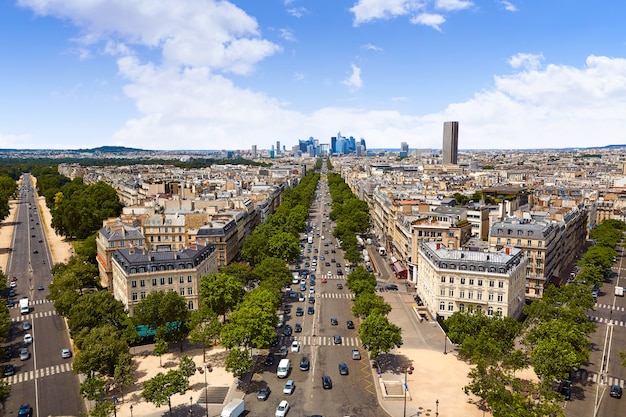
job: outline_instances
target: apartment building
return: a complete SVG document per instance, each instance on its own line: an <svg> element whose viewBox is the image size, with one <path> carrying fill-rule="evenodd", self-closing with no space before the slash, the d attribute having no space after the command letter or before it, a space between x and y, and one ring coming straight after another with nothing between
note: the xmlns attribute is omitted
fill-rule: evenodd
<svg viewBox="0 0 626 417"><path fill-rule="evenodd" d="M186 217L181 214L165 215L167 214L158 214L145 218L142 222L143 233L146 239L146 243L151 251L175 251L184 248L187 244L187 238Z"/></svg>
<svg viewBox="0 0 626 417"><path fill-rule="evenodd" d="M419 270L416 287L431 317L449 317L457 311L466 311L472 313L481 311L488 316L496 316L520 318L525 302L525 273L527 261L521 249L506 247L498 251L488 252L446 248L444 244L436 242L424 242L419 246L418 255Z"/></svg>
<svg viewBox="0 0 626 417"><path fill-rule="evenodd" d="M217 218L198 229L196 237L197 244L206 245L210 245L215 247L217 268L220 269L226 266L238 256L242 246L243 242L239 240L237 225L236 221L231 218Z"/></svg>
<svg viewBox="0 0 626 417"><path fill-rule="evenodd" d="M100 283L102 287L112 289L112 264L111 259L113 254L116 250L133 247L138 248L145 246L145 240L144 236L141 232L140 228L127 225L118 218L104 220L103 228L100 230L96 239L97 255L97 260L99 271Z"/></svg>
<svg viewBox="0 0 626 417"><path fill-rule="evenodd" d="M152 252L145 249L126 248L116 250L112 256L112 284L114 298L122 302L131 317L133 313L133 308L150 293L161 291L175 291L185 298L189 310L197 310L199 306L199 288L202 277L217 271L216 252L213 245L204 246L198 245L196 247L166 252Z"/></svg>

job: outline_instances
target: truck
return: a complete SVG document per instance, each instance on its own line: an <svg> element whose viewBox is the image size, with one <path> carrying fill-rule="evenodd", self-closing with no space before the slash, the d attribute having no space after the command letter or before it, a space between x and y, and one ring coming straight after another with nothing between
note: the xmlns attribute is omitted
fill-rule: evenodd
<svg viewBox="0 0 626 417"><path fill-rule="evenodd" d="M309 236L308 239L308 244L312 244L313 242L313 236Z"/></svg>
<svg viewBox="0 0 626 417"><path fill-rule="evenodd" d="M386 254L386 250L385 248L381 246L382 247L378 247L378 251L381 256L385 256Z"/></svg>
<svg viewBox="0 0 626 417"><path fill-rule="evenodd" d="M615 286L615 296L618 296L623 297L624 295L624 287L619 286Z"/></svg>
<svg viewBox="0 0 626 417"><path fill-rule="evenodd" d="M238 399L236 398L231 400L228 404L226 404L222 410L220 417L239 417L245 410L245 404L243 399Z"/></svg>
<svg viewBox="0 0 626 417"><path fill-rule="evenodd" d="M20 314L28 314L30 311L29 302L28 298L23 298L19 300L20 308Z"/></svg>

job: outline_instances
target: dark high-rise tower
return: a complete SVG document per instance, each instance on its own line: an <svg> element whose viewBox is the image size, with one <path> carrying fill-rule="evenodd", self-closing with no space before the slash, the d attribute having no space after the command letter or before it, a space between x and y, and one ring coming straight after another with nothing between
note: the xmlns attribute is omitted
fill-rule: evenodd
<svg viewBox="0 0 626 417"><path fill-rule="evenodd" d="M449 122L444 122L443 139L443 165L457 165L458 141L458 121L451 121Z"/></svg>

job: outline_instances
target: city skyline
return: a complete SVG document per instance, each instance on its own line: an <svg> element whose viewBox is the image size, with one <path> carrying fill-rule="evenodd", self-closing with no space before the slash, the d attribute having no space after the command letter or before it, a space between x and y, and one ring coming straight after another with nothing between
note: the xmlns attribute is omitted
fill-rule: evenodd
<svg viewBox="0 0 626 417"><path fill-rule="evenodd" d="M410 149L441 149L441 125L448 120L458 120L463 127L458 139L458 149L526 149L590 147L624 143L626 100L626 32L621 21L626 4L574 4L560 0L532 5L518 0L473 1L465 0L352 0L348 2L281 0L260 3L250 0L228 2L179 0L175 10L160 2L101 0L86 3L80 0L18 0L0 4L0 35L16 41L0 44L4 75L0 80L0 148L29 149L74 149L113 145L159 150L243 149L268 149L278 142L289 147L312 137L326 144L339 131L367 140L368 149L395 148L405 141Z"/></svg>

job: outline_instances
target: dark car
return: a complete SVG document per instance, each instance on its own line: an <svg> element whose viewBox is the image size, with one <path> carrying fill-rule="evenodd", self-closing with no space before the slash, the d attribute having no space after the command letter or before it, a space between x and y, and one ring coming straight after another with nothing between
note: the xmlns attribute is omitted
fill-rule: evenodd
<svg viewBox="0 0 626 417"><path fill-rule="evenodd" d="M611 397L618 398L618 399L622 397L622 388L618 385L613 385L611 386L610 395Z"/></svg>
<svg viewBox="0 0 626 417"><path fill-rule="evenodd" d="M336 265L337 268L341 268L341 263L337 262Z"/></svg>
<svg viewBox="0 0 626 417"><path fill-rule="evenodd" d="M571 397L571 381L567 380L563 380L558 391L564 396L564 400L569 401Z"/></svg>
<svg viewBox="0 0 626 417"><path fill-rule="evenodd" d="M13 307L15 304L13 300L9 299L8 299L6 303L6 306L9 308Z"/></svg>
<svg viewBox="0 0 626 417"><path fill-rule="evenodd" d="M284 308L284 314L290 314L291 312L291 305L285 305ZM295 292L292 291L290 292L294 294L292 298L297 296ZM291 294L290 295L291 297Z"/></svg>
<svg viewBox="0 0 626 417"><path fill-rule="evenodd" d="M343 289L343 285L340 283L339 283L335 286L337 286L337 289Z"/></svg>
<svg viewBox="0 0 626 417"><path fill-rule="evenodd" d="M38 253L38 250L34 249L36 250L33 250L33 253L36 254Z"/></svg>
<svg viewBox="0 0 626 417"><path fill-rule="evenodd" d="M291 336L293 328L289 325L285 325L284 329L283 330L283 335L286 336Z"/></svg>
<svg viewBox="0 0 626 417"><path fill-rule="evenodd" d="M271 391L269 387L270 386L266 386L262 388L261 388L258 393L257 398L260 401L266 401L269 396Z"/></svg>
<svg viewBox="0 0 626 417"><path fill-rule="evenodd" d="M273 347L278 345L279 341L279 337L277 336L276 336L272 339L271 346Z"/></svg>
<svg viewBox="0 0 626 417"><path fill-rule="evenodd" d="M386 289L392 291L396 291L398 290L398 286L394 284L390 284L385 286Z"/></svg>
<svg viewBox="0 0 626 417"><path fill-rule="evenodd" d="M305 355L306 356L302 356L300 363L299 369L302 371L308 371L310 366L310 362L307 356Z"/></svg>
<svg viewBox="0 0 626 417"><path fill-rule="evenodd" d="M270 352L267 356L265 360L265 364L266 366L270 366L273 365L275 359L274 354Z"/></svg>
<svg viewBox="0 0 626 417"><path fill-rule="evenodd" d="M315 302L315 298L312 294L310 297L309 295L308 301L310 304L314 304Z"/></svg>
<svg viewBox="0 0 626 417"><path fill-rule="evenodd" d="M353 329L355 328L354 323L352 320L348 320L347 323L347 328L349 329Z"/></svg>
<svg viewBox="0 0 626 417"><path fill-rule="evenodd" d="M334 326L338 325L338 320L335 318L331 318L331 325L335 325Z"/></svg>
<svg viewBox="0 0 626 417"><path fill-rule="evenodd" d="M302 327L300 323L296 323L294 327L294 332L298 332L296 333L302 332Z"/></svg>
<svg viewBox="0 0 626 417"><path fill-rule="evenodd" d="M11 364L7 364L6 366L5 364L3 375L6 376L11 376L15 375L15 369L13 365Z"/></svg>
<svg viewBox="0 0 626 417"><path fill-rule="evenodd" d="M18 417L32 417L32 407L28 404L22 404L19 409L18 412Z"/></svg>
<svg viewBox="0 0 626 417"><path fill-rule="evenodd" d="M308 315L313 315L314 313L314 308L313 306L309 306L307 312Z"/></svg>
<svg viewBox="0 0 626 417"><path fill-rule="evenodd" d="M304 312L302 308L303 307L297 307L296 312L296 316L303 316Z"/></svg>
<svg viewBox="0 0 626 417"><path fill-rule="evenodd" d="M348 368L346 364L347 363L339 363L338 366L339 371L340 375L348 375Z"/></svg>
<svg viewBox="0 0 626 417"><path fill-rule="evenodd" d="M326 375L322 376L322 384L324 389L332 389L332 381L330 377Z"/></svg>
<svg viewBox="0 0 626 417"><path fill-rule="evenodd" d="M337 270L337 275L342 275L340 276L344 275L343 271L340 269Z"/></svg>
<svg viewBox="0 0 626 417"><path fill-rule="evenodd" d="M333 343L336 344L341 344L342 342L341 336L337 335L334 335L333 338Z"/></svg>

